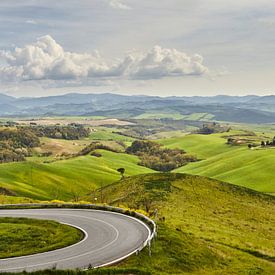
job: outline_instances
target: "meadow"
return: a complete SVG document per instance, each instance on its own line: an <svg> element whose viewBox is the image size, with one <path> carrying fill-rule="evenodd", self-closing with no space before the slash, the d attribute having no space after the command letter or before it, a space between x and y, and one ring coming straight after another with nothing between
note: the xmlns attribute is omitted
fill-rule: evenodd
<svg viewBox="0 0 275 275"><path fill-rule="evenodd" d="M70 271L48 270L46 274L167 274L199 274L204 275L233 274L261 274L265 275L273 274L275 270L275 237L274 226L275 197L245 188L200 176L172 173L149 173L125 178L95 191L94 196L102 196L103 203L132 209L143 212L147 209L152 218L157 222L158 231L156 239L152 243L150 257L148 247L139 253L112 267L97 270L79 271ZM44 274L46 273L32 273L36 274Z"/></svg>
<svg viewBox="0 0 275 275"><path fill-rule="evenodd" d="M148 271L152 274L187 274L191 273L198 274L272 274L275 270L274 262L275 258L275 241L274 222L275 200L273 196L266 195L244 188L203 177L183 174L169 173L157 174L151 174L134 176L110 185L103 188L102 192L106 203L116 205L145 210L150 202L150 212L158 223L158 235L156 240L152 245L152 258L148 257L148 250L143 251L137 256L133 256L121 264L120 267L133 268L139 267L141 271Z"/></svg>
<svg viewBox="0 0 275 275"><path fill-rule="evenodd" d="M263 193L275 193L272 170L275 164L274 149L256 147L248 150L248 143L260 144L261 140L272 139L272 132L259 127L253 134L250 128L236 130L240 125L229 132L208 135L192 134L182 130L170 130L164 127L163 130L152 134L150 138L168 148L180 148L195 156L200 160L174 170L170 173L159 173L139 165L140 159L136 156L124 153L125 147L130 145L134 139L113 132L124 130L117 127L96 127L87 138L72 140L41 138L41 146L34 149L35 153L24 162L0 164L0 186L3 193L0 197L0 203L36 202L53 200L57 202L64 201L104 203L145 212L158 222L158 235L152 246L152 257L148 257L148 248L114 267L103 269L101 274L190 274L272 274L275 269L274 263L275 251L274 214L275 206L274 197ZM96 150L100 157L90 155L72 156L95 140L118 151ZM239 145L227 144L227 138L243 140ZM124 180L116 169L125 168ZM96 274L101 271L89 270L85 273ZM49 151L53 153L48 156L40 156ZM3 231L4 237L10 232ZM47 274L55 274L53 270Z"/></svg>
<svg viewBox="0 0 275 275"><path fill-rule="evenodd" d="M13 192L24 201L28 199L37 200L71 200L78 201L100 187L107 185L120 179L117 169L122 167L126 169L125 176L129 176L152 172L152 170L139 165L139 157L123 153L125 149L117 141L129 145L134 139L113 133L114 128L98 127L89 137L79 140L70 140L41 138L41 147L35 149L37 156L29 157L26 162L0 164L0 186ZM258 133L254 135L247 131L233 130L228 133L221 133L208 135L190 134L179 131L175 131L159 133L159 137L165 138L154 140L169 148L183 148L187 153L197 156L198 162L190 163L173 171L181 173L187 173L206 176L239 185L248 187L261 192L270 193L275 193L273 181L273 168L275 164L274 149L268 148L256 148L249 150L246 145L226 145L227 137L232 136L252 140L258 143L265 138L271 138L272 133ZM116 149L119 153L102 150L97 150L103 157L87 156L60 158L63 154L75 154L92 141L97 141ZM42 158L39 154L49 151L53 152L51 156ZM13 196L9 201L21 201ZM3 195L1 201L7 201Z"/></svg>
<svg viewBox="0 0 275 275"><path fill-rule="evenodd" d="M245 134L241 131L233 131L227 134L217 134L205 135L193 134L167 139L160 140L161 143L169 148L181 148L189 153L194 154L201 160L199 162L191 163L175 170L174 172L187 173L206 176L239 185L251 188L258 191L269 193L275 193L275 188L273 178L275 163L274 155L275 151L273 148L258 148L248 149L247 144L241 145L230 145L226 144L227 140L227 136L233 135L238 136ZM240 136L243 138L253 139L258 143L271 137L270 133L263 135L258 133L258 136Z"/></svg>
<svg viewBox="0 0 275 275"><path fill-rule="evenodd" d="M28 255L52 250L68 246L77 242L83 238L83 234L79 230L69 226L52 221L30 219L24 218L0 218L0 258L4 258Z"/></svg>
<svg viewBox="0 0 275 275"><path fill-rule="evenodd" d="M18 196L41 200L51 200L55 199L62 200L80 200L82 196L90 193L95 189L111 183L120 179L120 173L116 170L121 167L125 168L125 175L129 176L137 174L152 172L152 170L138 165L138 157L122 153L116 153L102 150L98 150L103 156L99 158L90 155L72 158L64 160L56 161L49 163L41 163L31 158L26 162L0 164L0 180L1 186L16 193Z"/></svg>

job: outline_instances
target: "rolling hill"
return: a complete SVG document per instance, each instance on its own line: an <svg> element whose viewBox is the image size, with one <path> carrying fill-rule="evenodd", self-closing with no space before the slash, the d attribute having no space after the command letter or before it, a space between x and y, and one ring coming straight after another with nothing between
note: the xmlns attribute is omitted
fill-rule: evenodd
<svg viewBox="0 0 275 275"><path fill-rule="evenodd" d="M78 200L91 191L103 185L109 184L119 179L120 175L116 170L121 167L125 168L125 175L131 175L152 172L150 169L137 165L138 161L138 157L120 153L115 153L103 150L99 150L103 157L84 156L48 163L43 163L35 161L30 161L18 163L9 163L0 165L0 186L15 193L18 196L41 200L51 200L55 199L64 200Z"/></svg>
<svg viewBox="0 0 275 275"><path fill-rule="evenodd" d="M158 222L158 235L156 240L152 245L152 258L148 257L148 251L144 251L137 256L133 256L120 266L134 269L135 268L156 274L272 274L275 270L275 241L274 222L275 200L273 196L266 195L244 188L199 176L171 173L159 174L138 175L131 177L105 187L97 195L102 192L105 202L114 205L123 205L135 209L146 209L149 205L149 210Z"/></svg>
<svg viewBox="0 0 275 275"><path fill-rule="evenodd" d="M187 135L183 137L167 139L162 140L161 143L170 148L181 148L190 153L197 155L201 160L201 161L189 164L174 171L177 172L186 173L206 176L242 186L248 187L255 190L268 193L275 193L275 186L273 180L273 168L275 165L275 157L274 159L275 150L271 148L267 149L262 149L258 148L250 151L246 146L231 146L226 144L226 139L222 137L225 134L199 135L195 134L193 135Z"/></svg>
<svg viewBox="0 0 275 275"><path fill-rule="evenodd" d="M87 94L71 93L62 95L43 97L14 98L6 95L0 94L0 116L17 116L21 117L36 116L99 116L129 119L138 118L159 118L191 120L197 120L197 114L203 114L199 120L211 120L245 123L275 123L274 96L265 97L253 96L236 97L232 96L198 97L168 97L146 96L142 95L136 96L129 96L109 93L95 94Z"/></svg>

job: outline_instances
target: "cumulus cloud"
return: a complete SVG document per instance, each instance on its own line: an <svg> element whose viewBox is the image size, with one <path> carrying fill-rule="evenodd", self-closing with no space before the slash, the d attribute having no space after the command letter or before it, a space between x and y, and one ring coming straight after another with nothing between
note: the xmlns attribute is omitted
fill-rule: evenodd
<svg viewBox="0 0 275 275"><path fill-rule="evenodd" d="M136 79L156 79L166 77L194 75L204 75L208 70L203 64L203 57L197 54L191 56L175 49L168 49L156 46L147 52L143 53L131 53L127 55L123 59L115 61L109 61L101 57L99 53L90 54L84 53L84 54L65 51L50 35L39 37L35 43L27 45L22 48L17 48L13 51L4 51L0 52L0 56L5 60L6 64L0 67L0 71L2 80L13 81L42 80L55 80L92 79L113 78Z"/></svg>
<svg viewBox="0 0 275 275"><path fill-rule="evenodd" d="M134 78L139 78L143 79L152 78L159 78L173 76L200 75L205 74L208 70L203 64L203 57L197 54L190 56L183 52L181 52L175 49L169 49L163 48L159 46L155 46L155 47L145 54L141 54L135 57L130 55L126 58L128 64L127 68L128 74Z"/></svg>
<svg viewBox="0 0 275 275"><path fill-rule="evenodd" d="M109 3L112 8L126 10L130 10L131 8L131 7L127 5L120 0L111 0Z"/></svg>

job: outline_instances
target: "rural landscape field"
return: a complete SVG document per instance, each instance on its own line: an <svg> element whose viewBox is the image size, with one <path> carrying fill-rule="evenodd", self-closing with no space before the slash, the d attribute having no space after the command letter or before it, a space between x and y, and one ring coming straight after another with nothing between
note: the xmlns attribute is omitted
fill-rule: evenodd
<svg viewBox="0 0 275 275"><path fill-rule="evenodd" d="M159 118L137 118L129 116L127 112L118 116L77 116L5 117L1 119L0 137L2 146L0 171L1 193L0 200L1 204L39 203L106 204L142 212L156 220L158 227L158 234L153 244L150 258L145 248L138 256L133 256L116 267L107 268L105 272L126 272L133 269L135 273L170 274L190 273L203 274L272 274L274 270L274 229L275 191L274 178L275 126L271 123L245 123L233 121L217 121L210 112L207 119L203 119L199 113L190 113L184 118L172 116L168 110ZM159 99L157 104L167 104L167 100ZM158 108L149 110L158 117ZM138 109L146 115L147 110ZM202 106L198 102L197 109Z"/></svg>
<svg viewBox="0 0 275 275"><path fill-rule="evenodd" d="M275 92L274 69L275 2L270 0L239 1L211 0L173 0L167 1L145 0L61 0L57 1L35 0L0 0L0 262L0 274L61 275L111 274L139 275L193 274L202 275L275 275Z"/></svg>

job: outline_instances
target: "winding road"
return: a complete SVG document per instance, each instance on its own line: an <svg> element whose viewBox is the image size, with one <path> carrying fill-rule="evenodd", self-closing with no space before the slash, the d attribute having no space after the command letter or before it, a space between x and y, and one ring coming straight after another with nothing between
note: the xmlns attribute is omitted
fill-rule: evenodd
<svg viewBox="0 0 275 275"><path fill-rule="evenodd" d="M43 253L13 258L3 259L0 260L0 272L12 272L41 270L54 267L58 269L70 269L105 266L119 261L127 257L140 248L148 239L150 235L150 230L147 225L137 219L117 213L97 210L79 209L62 209L31 209L9 210L0 210L0 217L25 217L30 218L52 220L70 225L76 227L84 232L85 236L83 240L75 244L68 247Z"/></svg>

